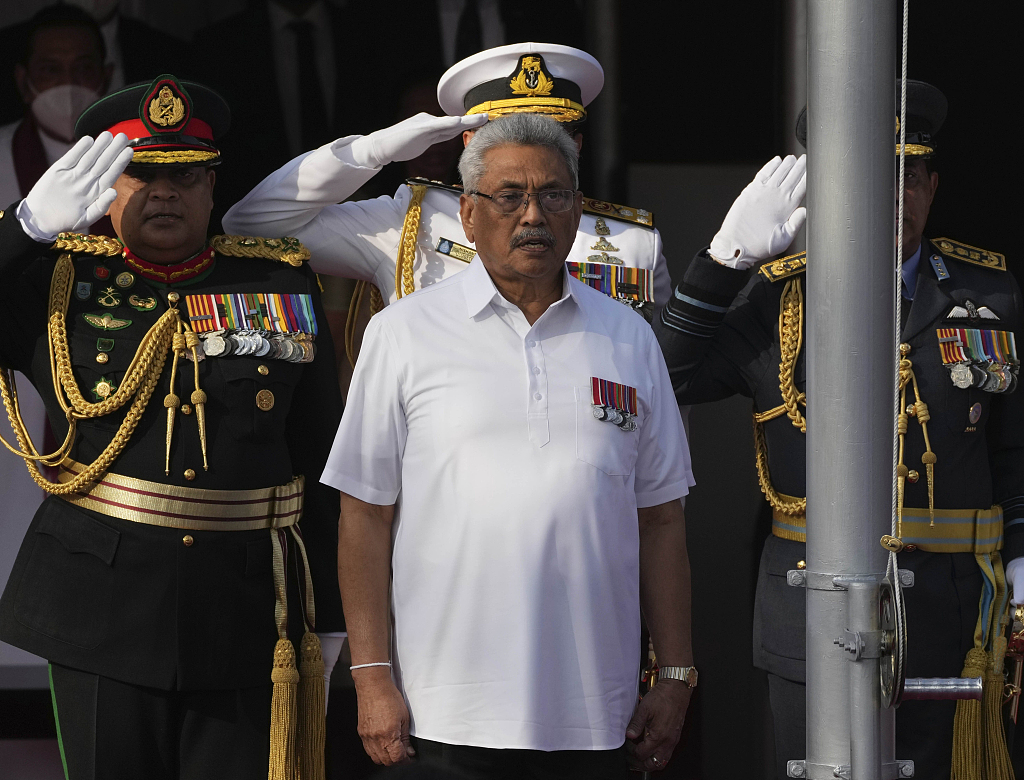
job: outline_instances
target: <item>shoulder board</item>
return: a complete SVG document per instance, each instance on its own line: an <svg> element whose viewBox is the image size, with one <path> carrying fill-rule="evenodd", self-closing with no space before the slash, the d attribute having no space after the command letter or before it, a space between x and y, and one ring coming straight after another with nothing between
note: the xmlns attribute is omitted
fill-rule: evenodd
<svg viewBox="0 0 1024 780"><path fill-rule="evenodd" d="M774 282L803 272L806 267L806 252L802 252L797 254L775 260L764 264L758 269L760 274L771 282Z"/></svg>
<svg viewBox="0 0 1024 780"><path fill-rule="evenodd" d="M299 267L311 257L309 250L296 238L286 237L276 239L233 235L220 235L210 238L210 246L219 254L226 256L269 259Z"/></svg>
<svg viewBox="0 0 1024 780"><path fill-rule="evenodd" d="M1002 254L975 247L947 238L932 239L932 244L944 255L952 259L1002 271L1007 271L1005 256Z"/></svg>
<svg viewBox="0 0 1024 780"><path fill-rule="evenodd" d="M635 224L650 228L654 228L654 220L653 213L647 210L624 206L583 196L583 212Z"/></svg>
<svg viewBox="0 0 1024 780"><path fill-rule="evenodd" d="M456 185L451 185L445 184L439 181L417 177L413 177L406 180L405 183L410 186L418 185L423 186L450 191L458 195L463 194L463 187Z"/></svg>
<svg viewBox="0 0 1024 780"><path fill-rule="evenodd" d="M73 233L60 233L51 248L58 251L103 256L111 256L120 255L124 248L119 240L104 235L88 235Z"/></svg>

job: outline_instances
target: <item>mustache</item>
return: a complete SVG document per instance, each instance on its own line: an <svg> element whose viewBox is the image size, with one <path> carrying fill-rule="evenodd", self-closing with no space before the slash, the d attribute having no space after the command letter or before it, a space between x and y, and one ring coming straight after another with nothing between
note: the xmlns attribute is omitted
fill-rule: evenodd
<svg viewBox="0 0 1024 780"><path fill-rule="evenodd" d="M528 227L513 235L509 243L510 249L513 249L527 242L534 241L539 241L546 244L550 248L554 248L556 244L556 237L548 230L540 227L532 228Z"/></svg>

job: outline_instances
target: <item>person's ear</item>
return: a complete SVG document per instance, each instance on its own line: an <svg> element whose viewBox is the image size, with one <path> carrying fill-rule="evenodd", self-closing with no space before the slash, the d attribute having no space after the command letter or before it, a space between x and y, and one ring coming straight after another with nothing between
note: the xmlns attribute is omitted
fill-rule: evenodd
<svg viewBox="0 0 1024 780"><path fill-rule="evenodd" d="M476 203L474 197L463 193L460 197L460 216L466 237L470 243L475 243L474 224L474 214Z"/></svg>

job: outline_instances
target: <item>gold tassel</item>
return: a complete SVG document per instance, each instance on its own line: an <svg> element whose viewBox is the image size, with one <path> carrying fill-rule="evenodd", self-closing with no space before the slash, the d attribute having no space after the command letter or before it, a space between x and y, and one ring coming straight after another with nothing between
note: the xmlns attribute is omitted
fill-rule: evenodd
<svg viewBox="0 0 1024 780"><path fill-rule="evenodd" d="M273 688L270 733L270 755L268 780L297 780L295 769L296 705L299 673L296 669L295 650L288 638L281 638L275 648L272 675Z"/></svg>
<svg viewBox="0 0 1024 780"><path fill-rule="evenodd" d="M324 666L319 636L308 630L302 638L299 671L300 678L298 694L298 772L301 780L325 780L326 704Z"/></svg>
<svg viewBox="0 0 1024 780"><path fill-rule="evenodd" d="M954 718L951 780L981 780L983 767L982 744L982 702L975 700L959 700L957 704ZM984 676L988 667L988 654L985 650L975 647L968 651L961 677L966 678Z"/></svg>
<svg viewBox="0 0 1024 780"><path fill-rule="evenodd" d="M1005 738L1002 715L1003 692L1005 683L1002 672L993 669L985 677L982 706L983 711L984 747L984 758L985 780L1014 780L1014 773ZM1001 638L1002 645L1005 652L1005 638ZM994 652L999 652L998 646Z"/></svg>

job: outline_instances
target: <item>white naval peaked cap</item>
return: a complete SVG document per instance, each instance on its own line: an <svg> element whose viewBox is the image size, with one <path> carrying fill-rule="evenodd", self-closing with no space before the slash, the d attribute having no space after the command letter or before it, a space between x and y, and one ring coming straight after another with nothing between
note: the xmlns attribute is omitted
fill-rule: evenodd
<svg viewBox="0 0 1024 780"><path fill-rule="evenodd" d="M448 69L439 80L437 93L440 106L446 114L453 116L487 112L492 119L507 113L520 112L544 113L561 122L578 122L586 118L585 107L597 97L604 85L604 72L599 62L585 51L561 44L527 42L506 45L485 50L465 58Z"/></svg>

